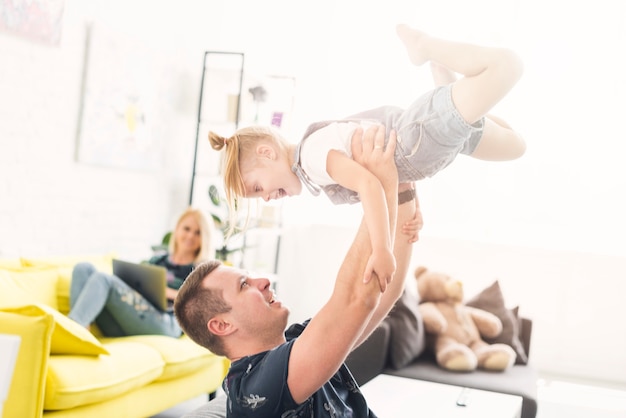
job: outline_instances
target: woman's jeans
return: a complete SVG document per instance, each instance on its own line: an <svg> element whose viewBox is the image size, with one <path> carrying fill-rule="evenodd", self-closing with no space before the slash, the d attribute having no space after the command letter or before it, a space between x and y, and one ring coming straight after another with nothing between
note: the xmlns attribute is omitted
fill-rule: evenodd
<svg viewBox="0 0 626 418"><path fill-rule="evenodd" d="M141 295L116 276L100 272L90 263L79 263L73 268L70 292L70 303L71 309L68 317L85 327L89 326L94 321L105 336L112 337L153 334L179 337L182 332L173 314L159 311Z"/></svg>

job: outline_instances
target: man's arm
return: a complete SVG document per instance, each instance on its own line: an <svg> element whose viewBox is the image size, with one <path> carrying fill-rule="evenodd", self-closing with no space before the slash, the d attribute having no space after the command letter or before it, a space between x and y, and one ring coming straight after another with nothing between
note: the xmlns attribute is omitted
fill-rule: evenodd
<svg viewBox="0 0 626 418"><path fill-rule="evenodd" d="M363 276L368 259L372 249L366 224L363 220L339 270L332 295L329 300L313 318L301 335L294 343L290 357L287 383L292 396L296 402L301 403L308 398L333 376L342 364L365 329L380 300L380 290L378 281L374 280L364 283ZM396 178L395 182L386 182L391 190L384 189L386 196L392 196L388 216L394 223L395 229L396 206L393 202L397 197L397 174L394 163L393 168ZM373 138L377 134L381 137L377 129L364 132L365 139ZM361 130L355 134L356 140L360 140Z"/></svg>
<svg viewBox="0 0 626 418"><path fill-rule="evenodd" d="M388 314L396 302L402 294L405 286L405 279L407 275L413 247L412 246L413 240L402 233L402 225L406 222L415 218L417 209L415 199L398 206L397 225L397 230L394 242L394 255L396 259L396 272L393 279L383 294L379 303L374 313L370 319L361 336L357 341L354 348L361 344L365 339L369 337L374 330Z"/></svg>
<svg viewBox="0 0 626 418"><path fill-rule="evenodd" d="M388 206L397 205L397 227L391 223L393 245L396 262L396 272L393 279L382 296L380 302L366 327L354 347L360 345L373 331L387 315L403 292L404 288L412 251L412 243L416 241L418 230L421 226L421 215L419 216L420 222L415 221L418 211L417 200L415 198L398 205L397 196L387 194ZM381 154L375 152L375 146L370 137L364 137L362 141L358 141L358 138L353 138L351 146L354 160L377 176L383 185L389 190L393 185L387 183L395 180L389 176L389 167L392 162L393 154ZM400 185L398 189L400 193L405 194L409 190L414 190L414 185L410 183L405 183ZM393 169L395 169L395 161L393 161Z"/></svg>

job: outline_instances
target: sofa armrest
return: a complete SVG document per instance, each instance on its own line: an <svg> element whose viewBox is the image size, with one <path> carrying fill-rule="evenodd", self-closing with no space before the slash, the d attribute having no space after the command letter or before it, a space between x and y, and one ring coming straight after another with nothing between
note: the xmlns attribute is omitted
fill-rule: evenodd
<svg viewBox="0 0 626 418"><path fill-rule="evenodd" d="M382 322L372 333L368 339L364 341L361 345L351 352L345 362L360 387L381 373L386 365L389 345L390 333L390 327L386 322Z"/></svg>
<svg viewBox="0 0 626 418"><path fill-rule="evenodd" d="M54 327L54 320L51 315L29 316L0 311L0 333L9 334L20 336L21 340L13 377L3 411L5 417L36 418L42 417L46 380L51 343L51 338Z"/></svg>

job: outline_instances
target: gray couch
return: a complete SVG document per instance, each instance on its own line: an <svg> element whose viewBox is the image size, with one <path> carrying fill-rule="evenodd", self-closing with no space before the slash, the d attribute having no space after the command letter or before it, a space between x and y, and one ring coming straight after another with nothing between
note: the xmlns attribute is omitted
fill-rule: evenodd
<svg viewBox="0 0 626 418"><path fill-rule="evenodd" d="M354 351L347 360L348 366L359 384L363 385L381 373L403 377L503 393L518 395L523 398L522 413L522 418L534 418L537 413L537 372L531 365L515 365L510 369L502 373L489 372L479 370L467 373L449 372L439 367L435 362L434 356L429 353L424 353L405 367L395 369L389 364L388 357L391 336L389 324L383 323L372 335L369 339ZM523 319L524 323L528 328L528 337L530 337L531 320ZM415 407L419 411L419 404Z"/></svg>
<svg viewBox="0 0 626 418"><path fill-rule="evenodd" d="M538 372L528 363L532 326L532 320L525 318L518 318L516 331L522 347L514 347L520 354L515 365L503 372L491 372L480 370L462 373L447 371L436 364L434 356L425 348L427 337L424 335L420 316L416 308L417 302L406 291L389 316L360 347L351 353L346 362L360 386L382 373L415 379L521 396L523 400L522 409L522 418L534 418L537 414L537 386Z"/></svg>

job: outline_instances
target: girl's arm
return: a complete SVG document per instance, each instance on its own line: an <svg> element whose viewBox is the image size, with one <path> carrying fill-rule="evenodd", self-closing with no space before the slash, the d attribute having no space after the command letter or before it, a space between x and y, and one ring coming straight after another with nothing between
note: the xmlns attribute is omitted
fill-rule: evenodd
<svg viewBox="0 0 626 418"><path fill-rule="evenodd" d="M372 249L372 254L366 268L364 277L365 281L369 281L373 272L379 277L382 292L386 289L386 285L391 281L396 268L395 259L392 252L393 239L390 232L395 225L390 225L387 203L381 182L374 174L342 152L332 149L327 156L326 167L328 174L340 185L358 193L362 203L364 212L364 219L370 234Z"/></svg>

